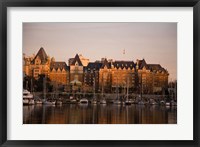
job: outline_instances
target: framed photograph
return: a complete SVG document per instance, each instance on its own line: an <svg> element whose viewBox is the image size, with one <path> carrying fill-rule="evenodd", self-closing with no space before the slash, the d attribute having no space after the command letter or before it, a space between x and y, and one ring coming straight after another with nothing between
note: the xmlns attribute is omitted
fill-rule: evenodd
<svg viewBox="0 0 200 147"><path fill-rule="evenodd" d="M1 25L1 43L0 61L1 75L0 89L1 95L0 102L1 106L0 113L1 146L16 146L27 145L40 146L44 145L61 146L113 146L199 146L199 114L198 110L199 100L198 88L199 84L199 30L199 1L182 0L178 1L148 1L142 0L122 1L118 0L110 1L71 1L65 0L53 1L39 1L9 0L0 3L1 15L0 19Z"/></svg>

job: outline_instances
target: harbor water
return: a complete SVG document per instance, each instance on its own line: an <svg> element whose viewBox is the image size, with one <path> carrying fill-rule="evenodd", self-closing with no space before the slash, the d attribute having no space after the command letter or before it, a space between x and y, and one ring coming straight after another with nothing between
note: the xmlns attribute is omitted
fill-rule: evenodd
<svg viewBox="0 0 200 147"><path fill-rule="evenodd" d="M50 106L46 105L38 104L33 105L23 105L23 124L177 124L177 107L175 106L148 105L141 105L135 104L127 105L105 104L66 104Z"/></svg>

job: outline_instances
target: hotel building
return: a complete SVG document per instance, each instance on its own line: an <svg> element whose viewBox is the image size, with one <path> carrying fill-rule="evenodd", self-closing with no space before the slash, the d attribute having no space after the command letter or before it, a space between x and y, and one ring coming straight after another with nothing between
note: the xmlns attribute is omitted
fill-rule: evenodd
<svg viewBox="0 0 200 147"><path fill-rule="evenodd" d="M46 53L43 47L41 47L36 55L29 57L24 55L23 59L24 59L23 71L26 76L35 77L33 78L38 79L39 75L43 74L49 77L52 82L65 86L65 90L69 92L75 90L81 92L91 92L96 91L94 92L115 93L118 89L120 93L124 92L127 87L129 88L130 92L141 92L145 94L160 93L167 88L168 84L168 78L169 74L167 70L163 68L160 64L147 64L144 59L140 60L132 61L121 61L103 58L100 61L90 62L89 59L85 58L81 55L76 54L74 58L69 58L68 65L62 61L55 61L54 57L50 58Z"/></svg>

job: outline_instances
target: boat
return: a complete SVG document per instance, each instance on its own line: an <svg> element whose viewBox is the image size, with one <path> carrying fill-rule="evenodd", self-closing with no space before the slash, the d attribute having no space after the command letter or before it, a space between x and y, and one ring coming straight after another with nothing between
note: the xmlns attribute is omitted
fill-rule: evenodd
<svg viewBox="0 0 200 147"><path fill-rule="evenodd" d="M49 100L46 99L46 75L43 80L43 96L44 98L42 103L45 105L54 105L57 103L55 101Z"/></svg>
<svg viewBox="0 0 200 147"><path fill-rule="evenodd" d="M114 102L114 104L121 104L121 101L118 99L117 98Z"/></svg>
<svg viewBox="0 0 200 147"><path fill-rule="evenodd" d="M129 95L128 92L129 87L128 89L129 84L129 80L127 78L127 93L126 98L124 103L126 104L124 105L131 105L132 103L133 102L129 100L128 95Z"/></svg>
<svg viewBox="0 0 200 147"><path fill-rule="evenodd" d="M95 76L94 78L93 91L93 98L91 102L93 104L97 104L97 100L95 96L95 78L96 80Z"/></svg>
<svg viewBox="0 0 200 147"><path fill-rule="evenodd" d="M142 100L137 103L140 105L145 105L145 102Z"/></svg>
<svg viewBox="0 0 200 147"><path fill-rule="evenodd" d="M88 104L88 99L84 98L82 98L82 100L81 98L79 102L82 103Z"/></svg>
<svg viewBox="0 0 200 147"><path fill-rule="evenodd" d="M119 86L117 85L117 97L115 101L114 100L114 104L118 104L117 105L121 104L121 102L119 98ZM118 83L118 77L117 79L117 83Z"/></svg>
<svg viewBox="0 0 200 147"><path fill-rule="evenodd" d="M165 105L165 101L163 100L161 100L160 103L160 105Z"/></svg>
<svg viewBox="0 0 200 147"><path fill-rule="evenodd" d="M97 104L97 102L96 98L92 98L94 99L90 102L93 104Z"/></svg>
<svg viewBox="0 0 200 147"><path fill-rule="evenodd" d="M57 100L56 103L56 105L62 105L62 101L61 100Z"/></svg>
<svg viewBox="0 0 200 147"><path fill-rule="evenodd" d="M165 104L166 106L170 106L170 102L166 102Z"/></svg>
<svg viewBox="0 0 200 147"><path fill-rule="evenodd" d="M105 99L101 99L100 102L100 104L106 104L106 100Z"/></svg>
<svg viewBox="0 0 200 147"><path fill-rule="evenodd" d="M70 99L70 102L68 103L72 104L76 104L77 102L77 100L75 99Z"/></svg>
<svg viewBox="0 0 200 147"><path fill-rule="evenodd" d="M104 89L103 85L104 87L104 82L102 80L102 98L100 100L100 104L106 104L107 103L104 96L103 91L104 93ZM103 78L102 77L102 79L103 79Z"/></svg>
<svg viewBox="0 0 200 147"><path fill-rule="evenodd" d="M41 99L37 99L36 101L35 99L35 104L42 104L42 100Z"/></svg>
<svg viewBox="0 0 200 147"><path fill-rule="evenodd" d="M55 105L57 103L54 101L47 100L42 102L44 103L42 104L47 105Z"/></svg>
<svg viewBox="0 0 200 147"><path fill-rule="evenodd" d="M34 102L33 94L31 94L28 90L24 89L23 92L23 104L31 105L35 103Z"/></svg>
<svg viewBox="0 0 200 147"><path fill-rule="evenodd" d="M156 102L150 102L150 105L158 105L158 103Z"/></svg>
<svg viewBox="0 0 200 147"><path fill-rule="evenodd" d="M171 106L177 106L177 102L176 102L173 100L170 102Z"/></svg>
<svg viewBox="0 0 200 147"><path fill-rule="evenodd" d="M174 89L171 83L171 90L172 88L174 92L174 96L173 97L173 92L170 93L172 93L171 98L170 105L173 106L177 106L177 102L175 102L176 96L176 83Z"/></svg>
<svg viewBox="0 0 200 147"><path fill-rule="evenodd" d="M70 96L68 101L66 102L69 104L76 104L78 102L77 99L76 99L72 96Z"/></svg>

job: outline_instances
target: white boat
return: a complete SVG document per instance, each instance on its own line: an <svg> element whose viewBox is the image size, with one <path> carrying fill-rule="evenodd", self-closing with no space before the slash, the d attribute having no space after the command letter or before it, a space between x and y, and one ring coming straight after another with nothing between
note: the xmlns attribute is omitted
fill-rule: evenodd
<svg viewBox="0 0 200 147"><path fill-rule="evenodd" d="M54 101L44 101L43 104L46 105L55 105L57 103Z"/></svg>
<svg viewBox="0 0 200 147"><path fill-rule="evenodd" d="M81 98L79 102L82 103L88 103L88 99L84 98L82 98L82 100Z"/></svg>
<svg viewBox="0 0 200 147"><path fill-rule="evenodd" d="M77 100L75 99L70 99L70 103L73 104L77 103Z"/></svg>
<svg viewBox="0 0 200 147"><path fill-rule="evenodd" d="M62 105L62 101L58 100L57 102L56 100L56 105Z"/></svg>
<svg viewBox="0 0 200 147"><path fill-rule="evenodd" d="M166 102L165 104L166 106L170 106L170 102Z"/></svg>
<svg viewBox="0 0 200 147"><path fill-rule="evenodd" d="M46 105L54 105L57 103L55 101L51 101L46 99L46 75L43 80L43 91L44 95L43 104Z"/></svg>
<svg viewBox="0 0 200 147"><path fill-rule="evenodd" d="M106 104L106 100L105 99L101 99L100 102L100 104Z"/></svg>
<svg viewBox="0 0 200 147"><path fill-rule="evenodd" d="M97 104L97 102L96 98L92 98L94 99L90 102L93 104Z"/></svg>
<svg viewBox="0 0 200 147"><path fill-rule="evenodd" d="M129 93L129 79L127 79L127 92L126 99L124 103L127 105L131 105L132 103L131 99L130 101L128 97Z"/></svg>
<svg viewBox="0 0 200 147"><path fill-rule="evenodd" d="M149 103L150 101L150 105L157 105L158 104L154 99L150 99Z"/></svg>
<svg viewBox="0 0 200 147"><path fill-rule="evenodd" d="M95 95L95 78L96 80L95 76L94 78L93 91L93 98L91 102L93 104L97 104L97 101Z"/></svg>
<svg viewBox="0 0 200 147"><path fill-rule="evenodd" d="M145 102L141 100L141 101L138 102L139 105L144 105L145 103Z"/></svg>
<svg viewBox="0 0 200 147"><path fill-rule="evenodd" d="M127 105L131 105L132 103L133 102L129 100L125 100L125 104Z"/></svg>
<svg viewBox="0 0 200 147"><path fill-rule="evenodd" d="M23 90L23 104L27 104L30 105L34 104L34 101L33 94L31 94L28 90L24 89L26 90Z"/></svg>
<svg viewBox="0 0 200 147"><path fill-rule="evenodd" d="M42 104L42 100L40 99L36 99L35 102L35 104Z"/></svg>
<svg viewBox="0 0 200 147"><path fill-rule="evenodd" d="M121 104L121 101L118 99L114 101L114 104Z"/></svg>
<svg viewBox="0 0 200 147"><path fill-rule="evenodd" d="M150 102L151 105L157 105L159 103L155 102Z"/></svg>
<svg viewBox="0 0 200 147"><path fill-rule="evenodd" d="M117 105L121 104L121 101L119 99L119 85L117 85L117 97L115 101L114 100L114 104L118 104ZM118 77L117 79L117 84L118 82Z"/></svg>

